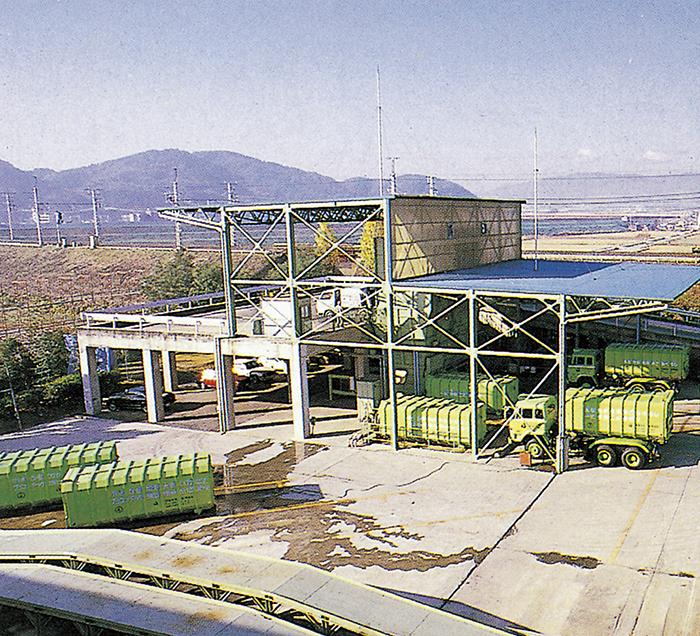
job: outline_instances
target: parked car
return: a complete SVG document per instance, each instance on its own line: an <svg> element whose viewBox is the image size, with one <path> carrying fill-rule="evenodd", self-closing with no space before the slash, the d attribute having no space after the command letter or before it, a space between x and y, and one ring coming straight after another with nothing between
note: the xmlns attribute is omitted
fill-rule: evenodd
<svg viewBox="0 0 700 636"><path fill-rule="evenodd" d="M105 403L109 411L126 410L140 410L147 411L146 391L144 386L140 386L131 388L121 393L106 398ZM170 407L175 401L175 395L169 392L163 392L163 401L164 407Z"/></svg>
<svg viewBox="0 0 700 636"><path fill-rule="evenodd" d="M276 376L277 372L273 369L262 366L258 361L250 359L246 360L242 359L236 359L233 369L235 388L239 391L254 391L269 387ZM215 388L217 384L216 370L211 368L202 370L199 379L199 384L201 388Z"/></svg>

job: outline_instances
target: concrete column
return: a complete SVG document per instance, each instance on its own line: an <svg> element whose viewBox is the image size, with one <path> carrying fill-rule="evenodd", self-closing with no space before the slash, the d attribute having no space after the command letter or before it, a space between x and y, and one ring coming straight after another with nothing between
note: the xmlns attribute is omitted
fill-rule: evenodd
<svg viewBox="0 0 700 636"><path fill-rule="evenodd" d="M159 351L144 349L142 351L144 371L144 378L146 393L148 420L150 422L158 422L163 420L165 416L163 401L163 384L161 354Z"/></svg>
<svg viewBox="0 0 700 636"><path fill-rule="evenodd" d="M289 362L289 381L291 386L294 436L294 440L303 440L310 437L311 431L309 411L309 401L307 367L308 354L306 345L294 344Z"/></svg>
<svg viewBox="0 0 700 636"><path fill-rule="evenodd" d="M234 356L223 354L221 346L221 339L216 339L215 356L215 365L217 381L217 400L219 419L219 429L221 433L225 433L229 430L235 428L235 385L233 369L235 360Z"/></svg>
<svg viewBox="0 0 700 636"><path fill-rule="evenodd" d="M102 409L102 405L100 388L97 368L96 351L95 347L86 347L81 344L79 347L79 359L82 379L85 409L88 415L94 415L99 414Z"/></svg>
<svg viewBox="0 0 700 636"><path fill-rule="evenodd" d="M178 380L176 364L176 356L175 352L169 351L162 351L163 361L163 369L164 389L169 392L174 392L178 390Z"/></svg>

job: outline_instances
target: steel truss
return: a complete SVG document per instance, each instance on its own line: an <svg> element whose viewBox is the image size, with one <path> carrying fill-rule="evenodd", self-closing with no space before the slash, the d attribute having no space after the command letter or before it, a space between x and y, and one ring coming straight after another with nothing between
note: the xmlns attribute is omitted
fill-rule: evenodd
<svg viewBox="0 0 700 636"><path fill-rule="evenodd" d="M391 198L356 202L289 204L270 206L223 206L216 208L172 208L158 211L165 218L221 231L230 336L236 335L236 314L245 321L274 318L259 307L262 294L275 299L288 298L294 309L289 317L287 336L295 345L329 346L381 351L385 359L387 393L396 413L395 369L409 358L424 365L427 358L441 356L460 361L469 368L471 403L476 404L478 374L494 379L504 361L526 362L538 370L528 391L529 397L545 389L558 397L559 429L555 454L545 449L560 473L568 468L568 439L564 434L564 410L567 326L585 322L655 312L667 308L664 303L630 299L494 291L471 289L467 280L460 290L452 279L450 288L393 280L390 206ZM335 315L310 323L300 316L301 304L314 301L320 291L332 287L357 286L357 281L330 281L328 277L318 276L315 270L337 254L354 266L368 295L370 310L359 313L343 307ZM301 227L313 241L322 235L317 223L350 224L350 228L309 261L302 263L295 233ZM377 240L382 246L383 254L376 254L373 266L363 261L357 250L357 237L374 221L381 230ZM489 457L495 437L508 425L507 417L486 441L477 440L476 409L472 410L472 453L476 459ZM249 249L237 266L232 264L232 235L234 231L246 241ZM261 257L273 277L261 278L246 276L246 268L256 256ZM286 241L282 248L273 242L274 230L284 228ZM400 448L395 414L391 438L394 448ZM419 393L421 370L414 369L413 391ZM515 406L503 389L499 387L507 406ZM261 234L248 229L253 225L264 226Z"/></svg>

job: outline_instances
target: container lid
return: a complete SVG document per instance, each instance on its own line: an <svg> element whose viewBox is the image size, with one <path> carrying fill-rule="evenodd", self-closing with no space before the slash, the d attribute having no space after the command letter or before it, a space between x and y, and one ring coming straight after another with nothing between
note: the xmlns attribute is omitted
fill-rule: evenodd
<svg viewBox="0 0 700 636"><path fill-rule="evenodd" d="M70 450L66 457L66 462L71 466L78 465L81 461L81 457L84 450L87 445L86 443L70 447Z"/></svg>
<svg viewBox="0 0 700 636"><path fill-rule="evenodd" d="M192 475L194 472L194 467L195 459L194 454L189 454L185 455L180 455L180 473L183 475Z"/></svg>
<svg viewBox="0 0 700 636"><path fill-rule="evenodd" d="M116 461L118 457L116 442L111 441L109 442L102 442L98 451L97 456L99 462L105 462Z"/></svg>
<svg viewBox="0 0 700 636"><path fill-rule="evenodd" d="M66 474L61 482L60 487L62 493L67 492L72 492L74 488L74 482L76 478L80 472L79 468L75 467L68 470Z"/></svg>
<svg viewBox="0 0 700 636"><path fill-rule="evenodd" d="M144 481L147 467L147 463L144 461L133 462L129 475L129 481L132 483L139 483Z"/></svg>
<svg viewBox="0 0 700 636"><path fill-rule="evenodd" d="M111 481L112 485L117 486L126 484L129 469L131 462L118 462L111 476Z"/></svg>
<svg viewBox="0 0 700 636"><path fill-rule="evenodd" d="M100 464L99 468L94 477L93 481L95 488L107 488L110 483L110 478L117 464L115 463L109 463L107 464Z"/></svg>
<svg viewBox="0 0 700 636"><path fill-rule="evenodd" d="M76 480L76 487L78 491L90 490L92 485L92 479L97 468L97 465L90 465L83 468L78 475Z"/></svg>

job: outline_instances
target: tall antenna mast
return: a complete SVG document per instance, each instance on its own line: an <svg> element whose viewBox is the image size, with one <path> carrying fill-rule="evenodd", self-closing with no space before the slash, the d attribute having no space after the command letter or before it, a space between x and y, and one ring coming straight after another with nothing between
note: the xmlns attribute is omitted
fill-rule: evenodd
<svg viewBox="0 0 700 636"><path fill-rule="evenodd" d="M380 197L383 197L383 184L384 180L383 159L383 146L382 123L381 89L380 78L380 70L378 65L377 68L377 93L378 115L378 123L379 167L379 191Z"/></svg>
<svg viewBox="0 0 700 636"><path fill-rule="evenodd" d="M538 269L538 162L538 146L537 129L535 126L534 143L534 164L533 177L534 185L533 183L534 191L534 256L535 254L534 267L536 272Z"/></svg>
<svg viewBox="0 0 700 636"><path fill-rule="evenodd" d="M36 176L34 176L34 185L33 189L34 201L34 215L36 223L37 229L37 238L38 246L43 246L39 215L39 209L38 186L38 181Z"/></svg>

